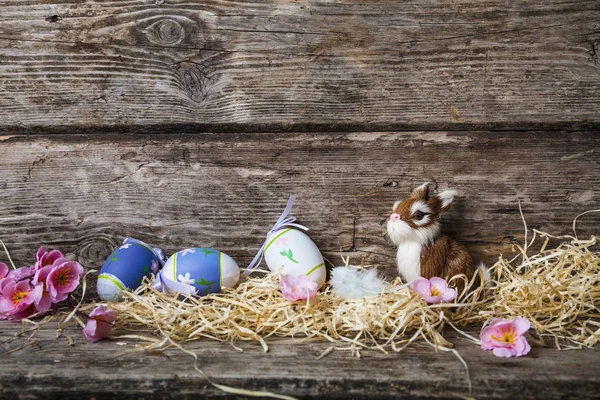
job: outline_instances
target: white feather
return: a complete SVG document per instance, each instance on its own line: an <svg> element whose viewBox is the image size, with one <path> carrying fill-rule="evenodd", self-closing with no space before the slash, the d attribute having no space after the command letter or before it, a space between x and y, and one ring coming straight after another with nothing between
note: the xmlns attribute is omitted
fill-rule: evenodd
<svg viewBox="0 0 600 400"><path fill-rule="evenodd" d="M333 289L334 294L347 300L356 299L379 294L384 291L386 284L383 280L378 277L376 270L372 269L365 270L352 267L337 267L332 269L330 283Z"/></svg>
<svg viewBox="0 0 600 400"><path fill-rule="evenodd" d="M491 272L482 261L478 266L478 270L479 269L483 272L484 280L485 281L490 281L491 279Z"/></svg>

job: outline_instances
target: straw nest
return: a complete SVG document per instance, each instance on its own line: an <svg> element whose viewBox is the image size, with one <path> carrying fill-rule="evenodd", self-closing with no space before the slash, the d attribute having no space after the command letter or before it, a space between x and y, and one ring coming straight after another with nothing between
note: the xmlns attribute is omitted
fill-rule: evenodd
<svg viewBox="0 0 600 400"><path fill-rule="evenodd" d="M237 341L257 341L266 349L268 337L285 337L300 341L318 339L330 341L333 347L349 348L356 352L367 347L384 351L399 351L416 340L424 340L437 348L449 349L453 346L442 335L444 328L450 326L462 333L463 327L479 327L495 318L527 317L533 326L529 338L544 346L548 341L559 348L593 346L600 338L600 253L597 246L597 236L585 241L570 237L556 238L535 230L531 243L516 248L520 255L510 260L501 256L490 270L492 278L484 286L472 288L475 278L453 304L427 305L417 294L397 280L381 294L357 300L344 300L334 295L328 286L311 301L290 303L278 291L278 276L271 274L247 279L233 289L199 298L190 297L183 301L177 297L156 291L148 282L134 292L126 292L124 302L112 303L108 306L118 311L117 327L138 332L130 335L147 341L147 347L158 348L193 340L208 339L229 342L234 346ZM528 256L527 248L535 243L540 251ZM553 246L548 245L558 239L563 242ZM451 281L466 278L458 276ZM92 304L84 308L91 310Z"/></svg>

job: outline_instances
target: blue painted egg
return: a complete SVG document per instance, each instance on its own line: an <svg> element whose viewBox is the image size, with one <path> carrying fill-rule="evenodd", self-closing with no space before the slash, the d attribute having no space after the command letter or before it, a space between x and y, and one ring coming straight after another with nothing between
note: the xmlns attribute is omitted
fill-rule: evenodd
<svg viewBox="0 0 600 400"><path fill-rule="evenodd" d="M162 276L172 281L192 286L196 291L196 295L202 296L211 293L220 293L222 286L229 287L233 287L237 284L240 274L239 268L235 261L229 256L217 250L210 248L192 248L180 251L172 255L167 261L164 267L161 271Z"/></svg>
<svg viewBox="0 0 600 400"><path fill-rule="evenodd" d="M126 289L135 289L139 287L144 277L149 276L153 273L157 274L163 262L160 252L146 244L135 239L127 238L123 243L123 245L117 249L110 255L101 268L97 286L98 296L105 301L118 301L122 299L120 292Z"/></svg>

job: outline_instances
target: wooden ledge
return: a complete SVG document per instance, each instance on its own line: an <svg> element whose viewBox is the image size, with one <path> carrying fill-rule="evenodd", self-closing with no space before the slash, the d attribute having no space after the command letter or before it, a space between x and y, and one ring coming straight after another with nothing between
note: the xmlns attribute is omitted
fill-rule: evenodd
<svg viewBox="0 0 600 400"><path fill-rule="evenodd" d="M264 390L296 397L325 399L426 398L455 399L469 394L465 368L454 354L434 350L426 344L418 344L399 353L384 354L375 350L361 351L360 358L353 357L349 351L334 351L318 361L318 356L331 345L325 342L293 344L288 340L269 340L269 353L264 353L258 344L242 342L243 353L233 349L229 344L203 340L185 345L199 356L199 366L214 382L249 390ZM31 333L14 336L22 330L19 323L3 322L0 337L2 348L0 352L0 398L23 399L35 398L78 399L93 399L236 398L213 387L193 369L193 358L174 348L162 354L148 355L144 353L122 354L134 348L135 342L127 339L106 340L93 344L87 343L80 328L67 328L58 339L54 324L50 323L30 337ZM527 357L509 359L498 358L452 332L446 332L446 337L456 344L456 349L468 364L472 388L472 396L477 399L542 398L547 399L586 398L600 391L600 350L557 351L553 348L534 347ZM70 346L68 336L72 337L74 345Z"/></svg>

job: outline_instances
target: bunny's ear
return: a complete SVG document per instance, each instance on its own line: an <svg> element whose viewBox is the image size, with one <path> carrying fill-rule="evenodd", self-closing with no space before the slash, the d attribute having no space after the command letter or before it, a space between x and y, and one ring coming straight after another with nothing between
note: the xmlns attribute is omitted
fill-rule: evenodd
<svg viewBox="0 0 600 400"><path fill-rule="evenodd" d="M428 200L429 194L429 188L430 182L427 182L414 189L411 195L411 198L419 200Z"/></svg>
<svg viewBox="0 0 600 400"><path fill-rule="evenodd" d="M448 190L437 194L437 198L439 199L441 203L440 210L440 214L444 213L449 210L450 206L453 201L454 197L458 194L456 190Z"/></svg>

